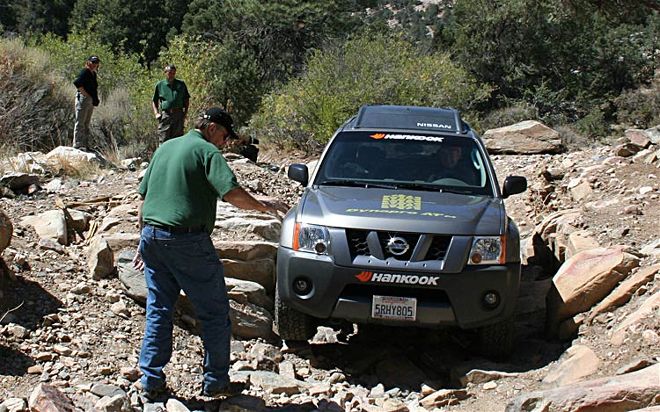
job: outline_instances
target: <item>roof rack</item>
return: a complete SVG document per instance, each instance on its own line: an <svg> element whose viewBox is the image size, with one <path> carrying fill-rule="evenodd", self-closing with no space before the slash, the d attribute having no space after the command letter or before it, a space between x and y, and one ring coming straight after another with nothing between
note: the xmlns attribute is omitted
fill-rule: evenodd
<svg viewBox="0 0 660 412"><path fill-rule="evenodd" d="M386 129L422 130L426 131L464 133L464 124L461 118L458 110L450 108L439 108L408 106L372 105L365 105L360 108L354 123L354 128Z"/></svg>

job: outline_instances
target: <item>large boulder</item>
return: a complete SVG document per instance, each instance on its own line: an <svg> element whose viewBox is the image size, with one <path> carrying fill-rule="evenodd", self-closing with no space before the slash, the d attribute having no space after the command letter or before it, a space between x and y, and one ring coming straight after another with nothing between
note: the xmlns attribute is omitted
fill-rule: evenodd
<svg viewBox="0 0 660 412"><path fill-rule="evenodd" d="M0 253L10 245L12 237L13 231L13 226L11 221L7 214L2 210L0 208Z"/></svg>
<svg viewBox="0 0 660 412"><path fill-rule="evenodd" d="M248 215L246 216L218 216L218 217L215 223L215 227L224 231L230 231L242 233L253 233L258 235L268 241L275 242L279 241L279 237L281 228L281 223L279 220L268 217L253 215L255 216Z"/></svg>
<svg viewBox="0 0 660 412"><path fill-rule="evenodd" d="M59 146L44 156L49 167L55 170L64 170L71 169L81 171L96 166L100 165L100 160L95 154L83 151L72 147L64 146Z"/></svg>
<svg viewBox="0 0 660 412"><path fill-rule="evenodd" d="M40 238L44 238L54 240L61 244L68 245L67 225L65 216L62 210L57 209L44 212L38 215L32 216L27 216L21 219L21 224L25 226L28 225L33 227Z"/></svg>
<svg viewBox="0 0 660 412"><path fill-rule="evenodd" d="M114 259L113 252L109 246L105 238L98 236L93 238L88 249L88 272L93 279L98 280L109 277L114 271Z"/></svg>
<svg viewBox="0 0 660 412"><path fill-rule="evenodd" d="M275 262L271 259L262 259L247 261L228 259L223 259L224 270L225 276L255 282L263 286L269 294L273 292L275 285Z"/></svg>
<svg viewBox="0 0 660 412"><path fill-rule="evenodd" d="M623 279L630 273L633 268L639 266L639 258L624 251L623 245L609 248L599 248L581 252L564 262L553 278L553 283L546 300L548 335L557 336L561 321L569 319L575 315L586 311L599 302Z"/></svg>
<svg viewBox="0 0 660 412"><path fill-rule="evenodd" d="M119 279L125 287L127 295L141 304L146 304L147 290L143 272L134 269L132 261L135 255L135 249L125 249L116 255L117 259L116 263Z"/></svg>
<svg viewBox="0 0 660 412"><path fill-rule="evenodd" d="M573 383L553 389L543 391L529 392L519 396L507 404L505 411L509 412L530 411L570 411L593 412L605 411L614 412L636 410L657 404L660 391L660 364L656 364L635 372L618 376L602 378L579 383Z"/></svg>
<svg viewBox="0 0 660 412"><path fill-rule="evenodd" d="M37 173L42 174L46 171L44 167L47 161L46 155L41 152L25 152L17 155L17 156L8 160L10 164L14 170L22 170L29 171L29 173Z"/></svg>
<svg viewBox="0 0 660 412"><path fill-rule="evenodd" d="M15 192L20 191L34 184L38 185L40 180L38 176L24 173L16 172L11 172L13 173L6 174L0 177L0 185L5 186Z"/></svg>
<svg viewBox="0 0 660 412"><path fill-rule="evenodd" d="M258 283L254 282L227 277L225 280L227 290L230 299L240 303L251 303L269 310L272 311L273 305L272 299L268 296L264 287Z"/></svg>
<svg viewBox="0 0 660 412"><path fill-rule="evenodd" d="M563 150L559 133L537 121L532 120L528 120L509 126L487 130L482 137L487 148L490 153L520 154L561 153Z"/></svg>
<svg viewBox="0 0 660 412"><path fill-rule="evenodd" d="M564 386L582 380L596 372L600 364L600 361L594 352L588 347L584 345L572 345L566 352L558 364L553 367L543 380L543 383L558 386Z"/></svg>
<svg viewBox="0 0 660 412"><path fill-rule="evenodd" d="M275 259L277 252L277 243L262 241L234 241L224 240L222 241L215 241L214 244L219 256L224 259L234 259L246 261L266 258Z"/></svg>
<svg viewBox="0 0 660 412"><path fill-rule="evenodd" d="M250 339L261 337L267 339L273 336L272 325L273 321L272 316L267 310L251 303L239 303L230 299L230 312L232 335Z"/></svg>

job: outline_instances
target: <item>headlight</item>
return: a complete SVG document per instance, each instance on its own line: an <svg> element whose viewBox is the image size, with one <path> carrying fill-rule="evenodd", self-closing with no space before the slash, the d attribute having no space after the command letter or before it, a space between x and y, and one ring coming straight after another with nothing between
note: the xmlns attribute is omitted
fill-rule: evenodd
<svg viewBox="0 0 660 412"><path fill-rule="evenodd" d="M297 222L295 226L293 237L293 249L302 251L311 252L319 254L327 255L330 245L330 238L328 229L323 226L301 223Z"/></svg>
<svg viewBox="0 0 660 412"><path fill-rule="evenodd" d="M474 265L487 264L502 264L506 263L506 236L491 236L489 237L475 237L470 251L468 264Z"/></svg>

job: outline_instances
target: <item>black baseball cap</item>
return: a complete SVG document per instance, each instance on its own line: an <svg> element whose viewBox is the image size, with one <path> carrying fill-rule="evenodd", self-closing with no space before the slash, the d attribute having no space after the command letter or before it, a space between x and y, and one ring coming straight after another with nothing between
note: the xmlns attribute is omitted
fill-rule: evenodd
<svg viewBox="0 0 660 412"><path fill-rule="evenodd" d="M226 128L229 133L228 139L239 139L233 129L233 120L231 116L225 111L217 107L213 107L208 109L202 117L212 122L220 125Z"/></svg>
<svg viewBox="0 0 660 412"><path fill-rule="evenodd" d="M94 55L93 55L88 58L88 60L89 62L94 63L100 63L100 58L98 56Z"/></svg>
<svg viewBox="0 0 660 412"><path fill-rule="evenodd" d="M176 71L176 69L175 65L171 64L170 64L166 66L165 65L164 71L168 72L169 71Z"/></svg>

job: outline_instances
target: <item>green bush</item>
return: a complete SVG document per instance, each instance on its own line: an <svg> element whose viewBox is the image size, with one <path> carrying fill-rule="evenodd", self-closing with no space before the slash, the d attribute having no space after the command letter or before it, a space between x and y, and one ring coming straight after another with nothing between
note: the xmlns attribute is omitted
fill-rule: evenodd
<svg viewBox="0 0 660 412"><path fill-rule="evenodd" d="M616 108L616 117L618 122L628 127L641 128L649 128L660 124L660 76L657 76L653 83L648 87L645 86L634 90L625 91L613 101Z"/></svg>
<svg viewBox="0 0 660 412"><path fill-rule="evenodd" d="M524 99L536 106L540 116L561 123L563 119L573 121L586 115L626 89L636 88L650 79L657 64L657 54L659 18L657 12L628 14L620 13L606 13L593 1L566 2L561 0L512 0L502 1L480 0L462 0L455 5L451 29L454 41L451 47L458 61L481 81L494 85L496 89L491 107L498 107L511 99ZM539 91L544 92L542 99L534 101ZM607 119L612 113L605 113Z"/></svg>
<svg viewBox="0 0 660 412"><path fill-rule="evenodd" d="M210 106L220 106L230 111L237 125L245 123L256 109L264 92L261 88L262 84L259 80L260 75L257 63L252 54L237 43L231 40L221 43L213 41L205 40L198 36L193 37L182 35L175 38L169 43L169 48L161 53L158 66L158 70L169 63L175 64L177 68L177 77L185 81L191 95L191 101L189 121L193 120L196 115L204 109Z"/></svg>
<svg viewBox="0 0 660 412"><path fill-rule="evenodd" d="M362 104L391 104L458 108L464 111L469 111L488 98L491 88L477 83L466 71L453 64L448 55L443 53L427 55L421 54L408 42L383 36L351 40L342 46L313 53L307 64L307 72L299 78L293 80L266 98L259 112L252 118L250 131L259 138L263 137L279 145L290 145L308 149L324 145L338 126L356 112Z"/></svg>
<svg viewBox="0 0 660 412"><path fill-rule="evenodd" d="M609 124L605 120L605 114L603 110L599 108L594 108L585 116L575 123L575 128L584 135L593 140L597 140L605 138L610 134Z"/></svg>

